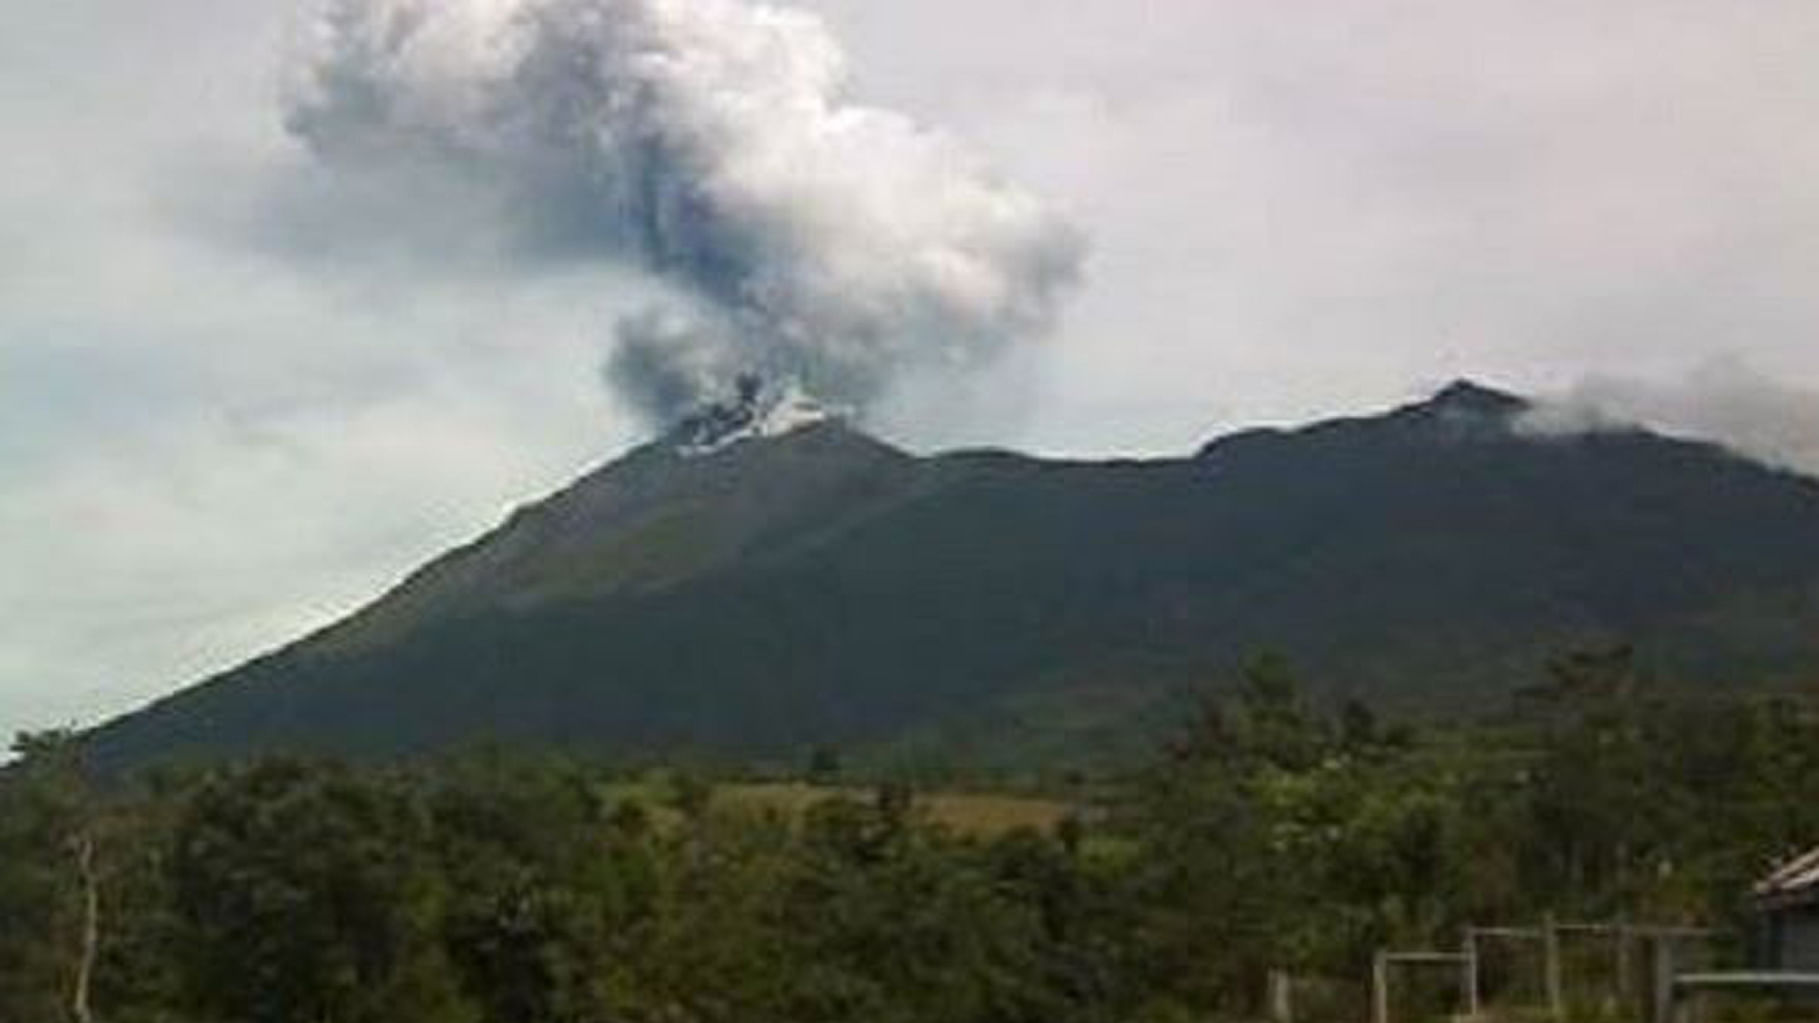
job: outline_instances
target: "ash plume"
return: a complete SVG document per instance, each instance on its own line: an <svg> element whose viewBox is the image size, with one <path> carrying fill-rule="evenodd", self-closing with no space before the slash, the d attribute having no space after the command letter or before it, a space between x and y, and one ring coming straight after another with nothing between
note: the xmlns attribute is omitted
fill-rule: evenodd
<svg viewBox="0 0 1819 1023"><path fill-rule="evenodd" d="M955 140L896 113L857 104L848 97L844 54L819 20L807 13L735 0L330 0L315 13L297 81L287 100L287 126L326 166L350 174L454 174L497 193L504 228L546 256L624 262L650 272L666 297L621 321L606 377L639 412L662 423L728 389L744 373L790 380L829 403L861 411L908 368L971 367L1048 329L1084 258L1081 236L1028 192L997 178Z"/></svg>

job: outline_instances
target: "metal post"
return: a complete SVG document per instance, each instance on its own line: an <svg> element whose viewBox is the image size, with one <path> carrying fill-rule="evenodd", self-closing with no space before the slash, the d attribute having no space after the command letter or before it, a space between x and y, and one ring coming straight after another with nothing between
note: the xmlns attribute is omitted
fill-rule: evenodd
<svg viewBox="0 0 1819 1023"><path fill-rule="evenodd" d="M1554 1020L1564 1020L1565 1012L1561 952L1558 927L1553 914L1545 917L1542 929L1543 933L1545 965L1545 978L1549 1008Z"/></svg>
<svg viewBox="0 0 1819 1023"><path fill-rule="evenodd" d="M1373 964L1373 988L1372 1017L1373 1023L1390 1023L1389 982L1389 965L1387 952L1381 950L1376 953Z"/></svg>
<svg viewBox="0 0 1819 1023"><path fill-rule="evenodd" d="M1268 997L1271 1023L1293 1023L1292 976L1285 970L1270 970L1268 982Z"/></svg>
<svg viewBox="0 0 1819 1023"><path fill-rule="evenodd" d="M1480 1015L1481 1001L1477 936L1469 927L1465 932L1463 947L1462 978L1466 1014L1474 1019Z"/></svg>
<svg viewBox="0 0 1819 1023"><path fill-rule="evenodd" d="M1652 992L1651 1017L1652 1023L1673 1023L1675 1014L1674 1009L1675 992L1674 983L1674 957L1671 939L1657 935L1652 941Z"/></svg>
<svg viewBox="0 0 1819 1023"><path fill-rule="evenodd" d="M1632 952L1632 932L1627 920L1620 920L1615 928L1617 982L1616 987L1619 1003L1626 1004L1630 1001L1633 989L1634 971Z"/></svg>

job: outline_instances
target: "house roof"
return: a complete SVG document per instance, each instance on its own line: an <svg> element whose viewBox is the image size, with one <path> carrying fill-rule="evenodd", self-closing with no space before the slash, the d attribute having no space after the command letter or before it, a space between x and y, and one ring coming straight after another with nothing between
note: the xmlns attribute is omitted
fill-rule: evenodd
<svg viewBox="0 0 1819 1023"><path fill-rule="evenodd" d="M1769 908L1804 903L1819 899L1819 848L1814 848L1787 861L1756 883L1752 892L1758 902Z"/></svg>

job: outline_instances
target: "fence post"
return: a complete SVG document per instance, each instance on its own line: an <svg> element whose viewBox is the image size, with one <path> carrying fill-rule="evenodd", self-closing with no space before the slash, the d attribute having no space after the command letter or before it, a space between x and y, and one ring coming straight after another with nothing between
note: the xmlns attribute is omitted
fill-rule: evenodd
<svg viewBox="0 0 1819 1023"><path fill-rule="evenodd" d="M1543 934L1546 988L1550 1012L1555 1020L1563 1020L1565 1015L1563 981L1559 932L1555 917L1550 913L1543 919Z"/></svg>
<svg viewBox="0 0 1819 1023"><path fill-rule="evenodd" d="M1465 931L1462 952L1462 988L1464 995L1466 1015L1475 1018L1481 1014L1481 997L1479 973L1479 960L1477 936L1474 930L1468 927Z"/></svg>
<svg viewBox="0 0 1819 1023"><path fill-rule="evenodd" d="M1620 918L1615 926L1617 985L1618 1004L1628 1004L1631 1000L1634 984L1634 968L1632 950L1632 935L1628 920Z"/></svg>
<svg viewBox="0 0 1819 1023"><path fill-rule="evenodd" d="M1373 963L1372 988L1372 1023L1390 1023L1389 980L1389 966L1387 952L1380 950L1375 955Z"/></svg>
<svg viewBox="0 0 1819 1023"><path fill-rule="evenodd" d="M1652 1023L1674 1023L1674 978L1675 968L1672 941L1664 936L1657 935L1652 938L1652 1001L1650 1014Z"/></svg>
<svg viewBox="0 0 1819 1023"><path fill-rule="evenodd" d="M1292 975L1286 970L1270 970L1268 978L1268 995L1269 1011L1271 1023L1293 1023Z"/></svg>

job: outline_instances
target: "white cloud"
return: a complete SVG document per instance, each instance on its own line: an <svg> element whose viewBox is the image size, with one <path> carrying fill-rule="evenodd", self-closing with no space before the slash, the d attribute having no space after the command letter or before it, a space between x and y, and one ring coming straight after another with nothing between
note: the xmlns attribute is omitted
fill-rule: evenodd
<svg viewBox="0 0 1819 1023"><path fill-rule="evenodd" d="M1589 376L1565 393L1544 398L1527 419L1527 426L1541 435L1568 435L1639 426L1670 435L1715 441L1761 463L1819 478L1819 391L1775 381L1736 357L1708 361L1680 379L1650 380L1633 377Z"/></svg>

